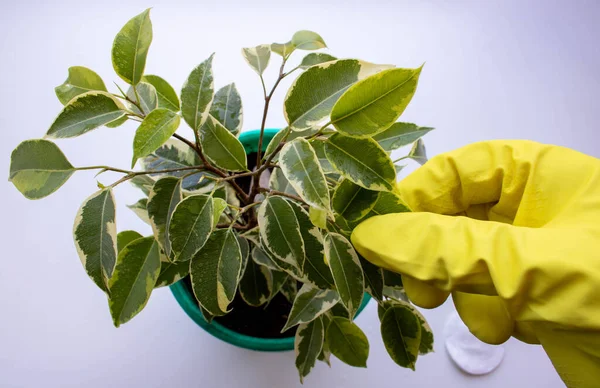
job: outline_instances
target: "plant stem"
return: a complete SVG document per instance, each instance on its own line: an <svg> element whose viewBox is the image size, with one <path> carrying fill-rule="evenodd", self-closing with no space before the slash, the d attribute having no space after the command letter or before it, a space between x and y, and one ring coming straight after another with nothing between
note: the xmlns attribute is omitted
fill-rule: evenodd
<svg viewBox="0 0 600 388"><path fill-rule="evenodd" d="M175 132L172 136L177 139L181 141L187 145L193 150L197 153L199 153L199 152L195 144L189 140L176 133Z"/></svg>
<svg viewBox="0 0 600 388"><path fill-rule="evenodd" d="M317 137L321 135L326 128L330 125L331 125L331 122L328 122L319 129L316 133L312 135L307 137L306 140L310 140Z"/></svg>
<svg viewBox="0 0 600 388"><path fill-rule="evenodd" d="M290 194L283 192L275 190L266 189L262 189L259 191L266 193L268 193L272 195L277 195L287 197L289 198L305 204L308 205L303 199L295 195Z"/></svg>
<svg viewBox="0 0 600 388"><path fill-rule="evenodd" d="M405 156L404 156L392 161L392 163L395 163L408 158L410 157L407 155Z"/></svg>
<svg viewBox="0 0 600 388"><path fill-rule="evenodd" d="M130 174L132 171L115 168L107 166L104 166L99 165L95 166L77 167L74 169L80 171L86 170L103 169L103 170L117 172L126 174Z"/></svg>

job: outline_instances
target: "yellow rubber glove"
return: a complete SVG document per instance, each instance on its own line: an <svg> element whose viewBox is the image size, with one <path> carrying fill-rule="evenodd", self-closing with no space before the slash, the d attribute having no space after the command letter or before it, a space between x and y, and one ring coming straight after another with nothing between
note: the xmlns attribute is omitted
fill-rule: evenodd
<svg viewBox="0 0 600 388"><path fill-rule="evenodd" d="M541 343L564 382L570 387L600 387L600 160L565 148L526 141L491 141L471 145L434 158L399 184L401 196L415 213L390 214L371 218L359 225L352 234L352 243L364 257L375 264L403 274L406 292L415 304L428 308L439 306L451 292L459 314L472 333L486 343L497 344L506 341L511 335L530 343Z"/></svg>

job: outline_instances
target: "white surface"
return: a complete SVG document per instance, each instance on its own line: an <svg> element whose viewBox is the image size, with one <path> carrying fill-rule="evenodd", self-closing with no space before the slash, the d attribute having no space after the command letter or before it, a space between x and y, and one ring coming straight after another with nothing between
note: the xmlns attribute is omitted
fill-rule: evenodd
<svg viewBox="0 0 600 388"><path fill-rule="evenodd" d="M262 109L259 82L240 56L239 47L286 40L298 29L312 29L321 33L335 55L411 67L426 62L417 94L402 119L439 128L425 138L430 156L478 140L497 138L525 138L564 145L598 156L598 91L600 87L599 5L593 1L397 1L242 1L194 1L178 4L174 1L10 1L0 4L0 110L0 171L8 172L9 152L24 139L42 137L60 108L52 89L66 78L68 65L85 65L100 73L110 88L115 77L109 57L113 36L129 18L151 5L154 36L146 72L162 75L178 89L192 68L215 51L216 85L236 81L244 99L245 130L257 127ZM145 311L118 330L112 327L105 299L83 272L71 239L72 220L81 201L96 189L92 172L79 173L54 195L41 201L27 201L8 182L0 187L4 217L2 242L4 247L0 283L0 387L299 387L292 353L266 354L237 349L208 336L183 313L167 289L155 291ZM447 357L441 339L436 342L436 353L419 359L416 372L396 367L386 354L379 335L375 304L371 304L357 321L372 342L368 369L354 369L334 361L332 371L320 364L304 383L306 387L368 387L387 386L418 387L559 387L563 386L541 349L512 340L507 344L505 361L492 375L471 378L455 368ZM58 142L74 165L108 164L128 167L134 126L112 129L102 128L78 138ZM119 230L135 228L145 233L149 231L124 205L136 201L140 194L124 184L117 189ZM451 305L425 313L439 338ZM288 83L278 93L269 125L282 126L281 100ZM114 179L105 174L100 180L110 184Z"/></svg>
<svg viewBox="0 0 600 388"><path fill-rule="evenodd" d="M463 322L456 311L450 313L443 330L445 345L448 354L457 366L467 373L473 375L483 375L488 374L495 370L501 363L505 353L505 344L493 345L487 344L481 341L470 332L468 328Z"/></svg>

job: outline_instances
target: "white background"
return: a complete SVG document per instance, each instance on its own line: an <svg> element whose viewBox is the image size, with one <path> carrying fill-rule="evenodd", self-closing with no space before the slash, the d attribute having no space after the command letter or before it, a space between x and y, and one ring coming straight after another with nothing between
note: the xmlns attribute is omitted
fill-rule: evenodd
<svg viewBox="0 0 600 388"><path fill-rule="evenodd" d="M110 89L113 80L123 84L111 70L110 49L114 35L127 20L151 5L154 34L146 72L161 75L179 89L192 68L216 50L215 69L217 87L235 80L244 100L246 130L258 127L262 105L259 81L240 56L239 47L288 40L297 29L311 29L323 34L332 54L413 68L425 62L418 91L402 119L438 128L425 138L431 156L481 139L524 138L567 146L600 157L597 135L600 81L599 8L595 1L348 1L194 1L178 4L174 1L89 1L3 1L0 6L0 132L0 171L8 172L10 151L24 139L42 137L61 107L52 89L66 79L68 66L86 65L102 75ZM0 387L299 387L292 353L267 354L237 349L206 334L186 316L167 289L156 290L144 312L118 330L112 326L105 297L85 275L76 254L71 237L72 220L81 201L97 189L93 172L78 173L53 196L39 201L27 201L7 182L0 187L3 209L2 244L4 251L0 273ZM416 372L396 367L386 354L379 336L375 305L371 304L357 321L372 342L368 369L353 369L334 360L332 370L319 364L305 382L306 387L533 387L561 387L561 383L541 348L508 341L505 362L490 376L473 378L459 372L447 358L440 335L451 305L425 313L438 337L435 353L419 359ZM126 169L130 161L134 125L113 129L101 128L80 138L58 142L74 165L108 164ZM117 189L119 230L136 229L147 234L150 230L124 207L141 197L137 191L124 184ZM281 103L288 82L277 95L268 124L273 127L284 125ZM109 184L116 178L103 174L99 181ZM179 132L191 135L184 126Z"/></svg>

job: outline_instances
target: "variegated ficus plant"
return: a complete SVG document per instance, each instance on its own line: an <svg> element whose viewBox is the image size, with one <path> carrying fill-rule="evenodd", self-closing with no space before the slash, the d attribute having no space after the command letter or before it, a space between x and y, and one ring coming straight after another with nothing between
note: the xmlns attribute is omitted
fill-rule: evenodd
<svg viewBox="0 0 600 388"><path fill-rule="evenodd" d="M319 360L328 363L331 354L350 365L365 367L369 351L368 340L353 320L367 291L378 303L383 342L392 359L401 366L414 369L417 356L433 350L433 334L421 314L407 301L400 276L377 267L360 257L348 240L354 226L373 215L409 211L396 193L397 161L412 159L422 163L427 159L421 137L432 129L397 121L414 95L421 69L396 68L355 59L338 59L326 53L307 53L296 67L288 69L293 54L326 48L323 38L311 31L298 31L287 44L266 44L241 50L244 58L260 78L264 95L264 110L257 154L248 155L238 138L242 125L242 102L234 83L214 91L211 56L192 70L179 95L162 77L143 73L153 33L148 9L126 23L114 40L111 59L116 73L130 88L111 94L98 74L84 67L70 67L67 80L55 89L63 108L43 139L25 140L12 153L9 179L25 197L36 200L55 192L75 171L92 170L117 172L123 176L108 186L98 184L99 190L86 199L77 213L73 230L76 248L87 274L107 296L115 326L126 323L144 308L154 288L188 280L206 320L220 319L230 312L230 304L238 297L249 305L264 309L278 293L288 299L287 323L281 329L295 336L296 365L302 380ZM132 169L103 166L74 167L53 141L77 137L101 126L115 128L130 120L140 122L134 135ZM116 233L114 188L128 180L147 196L129 207L152 227L153 235L144 237L131 229ZM265 122L271 100L281 79L298 73L283 102L287 126L278 132L262 153ZM272 57L279 57L279 75L268 92L262 75ZM407 156L392 161L391 151L413 144Z"/></svg>

